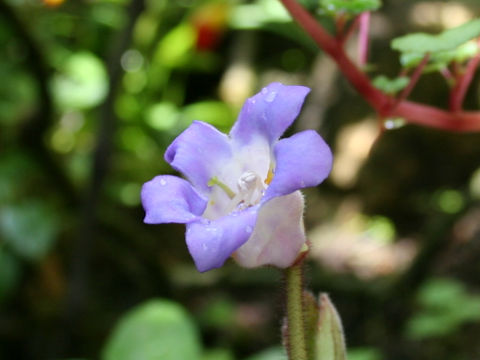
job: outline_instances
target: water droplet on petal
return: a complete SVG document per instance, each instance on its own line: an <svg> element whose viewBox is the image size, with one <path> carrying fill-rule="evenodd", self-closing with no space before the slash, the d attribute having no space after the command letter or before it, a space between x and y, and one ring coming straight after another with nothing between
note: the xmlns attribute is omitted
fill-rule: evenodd
<svg viewBox="0 0 480 360"><path fill-rule="evenodd" d="M261 92L262 94L266 95L268 93L268 89L265 87L264 87Z"/></svg>
<svg viewBox="0 0 480 360"><path fill-rule="evenodd" d="M245 229L246 232L250 234L252 231L253 230L251 226L246 226Z"/></svg>
<svg viewBox="0 0 480 360"><path fill-rule="evenodd" d="M274 91L273 91L269 93L268 94L265 99L266 102L273 102L275 100L277 93Z"/></svg>
<svg viewBox="0 0 480 360"><path fill-rule="evenodd" d="M162 178L160 181L160 185L165 186L167 184L166 180Z"/></svg>

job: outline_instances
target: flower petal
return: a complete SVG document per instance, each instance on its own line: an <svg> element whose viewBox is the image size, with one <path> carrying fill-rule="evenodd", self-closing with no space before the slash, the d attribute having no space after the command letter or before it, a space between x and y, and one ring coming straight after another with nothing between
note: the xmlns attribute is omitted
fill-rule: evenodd
<svg viewBox="0 0 480 360"><path fill-rule="evenodd" d="M303 188L315 186L321 183L330 173L332 166L332 154L329 147L317 132L311 130L307 130L281 140L275 145L274 150L276 164L274 177L264 196L263 201L267 201L273 197L282 196Z"/></svg>
<svg viewBox="0 0 480 360"><path fill-rule="evenodd" d="M186 130L179 135L167 149L165 153L165 160L175 169L185 175L196 188L206 194L210 192L207 183L232 156L231 145L228 136L220 132L214 127L206 123L198 121L194 121Z"/></svg>
<svg viewBox="0 0 480 360"><path fill-rule="evenodd" d="M256 224L252 235L247 242L236 251L234 255L235 260L242 266L250 268L266 265L273 265L283 269L293 264L306 240L303 223L303 217L304 201L301 193L298 191L289 195L275 198L263 204L259 210Z"/></svg>
<svg viewBox="0 0 480 360"><path fill-rule="evenodd" d="M197 268L201 273L212 269L221 267L231 254L246 242L250 236L255 224L257 214L258 206L237 213L233 213L229 215L213 221L203 220L191 223L187 225L186 240L189 251L193 258Z"/></svg>
<svg viewBox="0 0 480 360"><path fill-rule="evenodd" d="M186 180L174 176L166 175L157 176L143 185L141 193L142 203L146 213L144 220L146 224L171 223L187 223L197 220L199 216L203 213L208 202L199 194L195 190Z"/></svg>
<svg viewBox="0 0 480 360"><path fill-rule="evenodd" d="M270 144L277 140L291 124L298 115L305 98L310 89L302 86L288 86L278 83L271 83L260 92L246 101L240 113L237 121L234 125L230 133L232 140L245 144L259 136L264 137Z"/></svg>

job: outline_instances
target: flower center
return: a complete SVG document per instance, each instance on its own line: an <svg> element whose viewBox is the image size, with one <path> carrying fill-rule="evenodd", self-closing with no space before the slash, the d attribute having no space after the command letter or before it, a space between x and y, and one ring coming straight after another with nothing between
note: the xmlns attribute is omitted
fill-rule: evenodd
<svg viewBox="0 0 480 360"><path fill-rule="evenodd" d="M273 177L273 171L269 170L266 178L263 182L261 177L256 172L248 170L242 173L236 183L237 190L235 191L225 183L219 180L216 176L211 178L208 183L208 186L213 187L207 208L202 216L209 219L214 219L236 211L240 211L252 206L257 205L261 200L265 191Z"/></svg>
<svg viewBox="0 0 480 360"><path fill-rule="evenodd" d="M240 177L237 183L238 192L232 200L234 208L238 206L240 210L245 208L251 206L255 205L259 203L263 195L265 188L260 177L252 171L245 171Z"/></svg>

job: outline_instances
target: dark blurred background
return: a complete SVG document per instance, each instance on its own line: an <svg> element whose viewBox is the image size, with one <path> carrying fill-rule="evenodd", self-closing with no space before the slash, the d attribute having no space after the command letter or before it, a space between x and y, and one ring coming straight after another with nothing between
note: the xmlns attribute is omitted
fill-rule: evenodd
<svg viewBox="0 0 480 360"><path fill-rule="evenodd" d="M206 121L227 132L245 99L271 81L307 85L313 89L292 132L313 127L322 134L334 150L335 164L330 178L318 188L306 191L306 224L313 247L307 265L309 287L315 292L329 292L343 319L351 360L480 360L480 134L457 134L409 125L392 118L393 129L380 134L376 115L349 86L330 60L293 24L277 0L234 1L220 0L0 0L0 359L60 359L271 360L284 358L279 347L283 308L281 272L270 268L243 270L231 261L223 268L203 274L197 273L185 247L183 225L144 226L139 194L142 184L158 174L173 172L162 159L166 146L195 119ZM389 48L390 39L414 31L435 32L461 24L480 15L479 1L435 1L385 0L382 8L372 15L370 74L394 76L400 71L398 55ZM437 72L424 75L410 98L446 108L448 86ZM477 75L465 101L467 109L478 109L480 98Z"/></svg>

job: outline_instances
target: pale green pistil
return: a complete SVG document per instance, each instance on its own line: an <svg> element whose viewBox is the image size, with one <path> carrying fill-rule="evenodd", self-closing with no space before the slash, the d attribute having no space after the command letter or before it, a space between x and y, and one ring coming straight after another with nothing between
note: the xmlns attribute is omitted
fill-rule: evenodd
<svg viewBox="0 0 480 360"><path fill-rule="evenodd" d="M231 190L226 184L222 182L215 176L208 181L207 185L210 187L215 185L220 187L227 195L230 199L233 199L235 197L236 193Z"/></svg>

